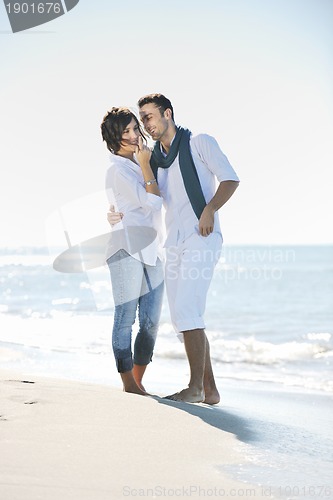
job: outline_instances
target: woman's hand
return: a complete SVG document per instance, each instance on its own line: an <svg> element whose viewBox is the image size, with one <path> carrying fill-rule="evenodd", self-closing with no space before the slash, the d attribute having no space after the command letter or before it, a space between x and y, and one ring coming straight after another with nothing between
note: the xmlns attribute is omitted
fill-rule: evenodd
<svg viewBox="0 0 333 500"><path fill-rule="evenodd" d="M148 147L144 144L141 136L139 136L138 141L138 145L136 148L136 152L135 150L136 157L141 167L144 167L149 164L152 152L151 151Z"/></svg>
<svg viewBox="0 0 333 500"><path fill-rule="evenodd" d="M109 210L107 214L107 219L109 223L112 227L114 226L121 221L123 217L123 213L117 212L115 212L115 207L112 205L111 204Z"/></svg>
<svg viewBox="0 0 333 500"><path fill-rule="evenodd" d="M145 182L145 186L146 192L159 196L160 196L160 192L155 178L150 165L150 160L152 152L143 142L141 136L138 139L138 145L136 149L136 157L140 165L143 176Z"/></svg>

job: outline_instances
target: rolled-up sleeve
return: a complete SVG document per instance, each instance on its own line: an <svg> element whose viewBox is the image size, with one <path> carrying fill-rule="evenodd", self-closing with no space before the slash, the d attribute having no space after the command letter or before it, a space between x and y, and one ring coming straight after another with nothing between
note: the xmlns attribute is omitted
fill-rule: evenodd
<svg viewBox="0 0 333 500"><path fill-rule="evenodd" d="M239 182L239 179L235 171L231 165L228 159L221 149L215 138L206 134L199 134L193 138L193 145L196 149L197 153L210 171L215 175L219 182L231 180Z"/></svg>
<svg viewBox="0 0 333 500"><path fill-rule="evenodd" d="M146 189L138 182L133 181L133 177L127 176L126 171L118 170L115 179L117 188L122 194L125 197L134 205L153 211L160 211L163 202L161 197L157 195L151 193L147 193Z"/></svg>

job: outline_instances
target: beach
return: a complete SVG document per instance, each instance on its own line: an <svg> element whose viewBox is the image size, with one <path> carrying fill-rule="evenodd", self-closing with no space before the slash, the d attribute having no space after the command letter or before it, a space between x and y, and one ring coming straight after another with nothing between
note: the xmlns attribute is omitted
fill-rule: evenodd
<svg viewBox="0 0 333 500"><path fill-rule="evenodd" d="M333 498L333 430L332 426L333 394L332 367L333 350L332 267L332 247L230 247L217 267L208 297L206 315L213 367L222 402L214 406L171 402L163 398L187 386L189 370L183 345L173 331L165 298L153 360L145 373L144 386L154 397L147 398L123 393L111 346L113 308L108 271L100 268L93 274L58 274L51 266L47 249L2 249L0 253L0 436L1 441L0 500L86 500L136 498L270 498L292 500Z"/></svg>
<svg viewBox="0 0 333 500"><path fill-rule="evenodd" d="M24 375L20 373L1 371L1 408L0 423L1 447L1 467L0 496L2 500L59 500L106 500L140 496L153 498L162 497L182 497L201 498L206 496L242 498L247 495L256 498L274 498L263 493L261 488L233 479L230 474L223 470L226 465L238 467L245 460L239 443L229 427L237 428L238 423L212 407L172 402L165 399L132 395L112 387Z"/></svg>
<svg viewBox="0 0 333 500"><path fill-rule="evenodd" d="M103 500L139 497L148 498L281 498L285 499L318 498L333 498L331 453L333 440L331 425L332 398L319 394L280 390L263 384L241 384L225 381L221 392L222 402L215 406L172 402L159 396L145 397L125 393L118 387L39 376L29 373L2 370L0 374L1 394L0 429L1 448L0 499L5 500L56 500Z"/></svg>
<svg viewBox="0 0 333 500"><path fill-rule="evenodd" d="M142 2L64 0L55 2L6 0L0 18L1 72L0 161L3 175L0 187L0 500L249 499L296 500L333 500L333 237L325 222L333 208L331 188L333 179L332 0L234 0ZM158 326L155 345L147 335L145 346L153 347L153 357L134 356L137 363L150 361L142 382L149 396L124 393L114 353L130 360L129 351L124 355L116 305L122 303L129 329L135 298L123 295L122 282L129 289L136 278L120 258L121 279L111 278L107 258L118 250L129 250L135 267L168 257L170 280L183 285L165 287L160 319L154 298L158 295L149 267L145 268L131 341L133 354L136 336L146 331L139 319L147 315L146 325ZM220 402L213 406L172 401L167 397L186 388L191 376L182 329L204 327ZM122 214L121 222L111 228L107 215L112 205ZM220 258L208 242L221 232L223 243ZM192 235L214 232L191 251ZM112 124L105 117L126 111L134 114ZM156 110L148 95L162 92ZM179 310L178 332L169 305ZM234 196L232 187L239 176L240 184ZM201 299L209 283L205 306Z"/></svg>

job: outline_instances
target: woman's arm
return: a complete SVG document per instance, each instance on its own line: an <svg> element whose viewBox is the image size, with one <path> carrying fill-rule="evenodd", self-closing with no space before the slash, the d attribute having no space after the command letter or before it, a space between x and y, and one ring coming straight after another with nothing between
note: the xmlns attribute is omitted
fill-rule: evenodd
<svg viewBox="0 0 333 500"><path fill-rule="evenodd" d="M152 152L147 146L143 144L143 141L141 137L139 137L139 143L136 149L136 157L138 161L141 168L145 183L145 187L147 192L155 195L160 196L160 191L157 183L152 171L150 164L150 160Z"/></svg>
<svg viewBox="0 0 333 500"><path fill-rule="evenodd" d="M116 180L119 189L128 199L142 207L148 206L153 211L161 209L162 204L161 195L150 165L151 151L146 145L144 145L141 137L139 137L139 143L136 149L136 157L139 163L143 175L145 190L144 192L142 185L135 183L133 184L132 179L128 178L125 171L118 172ZM124 214L120 212L116 212L114 207L111 203L107 216L107 219L110 225L114 226L120 222L124 216Z"/></svg>

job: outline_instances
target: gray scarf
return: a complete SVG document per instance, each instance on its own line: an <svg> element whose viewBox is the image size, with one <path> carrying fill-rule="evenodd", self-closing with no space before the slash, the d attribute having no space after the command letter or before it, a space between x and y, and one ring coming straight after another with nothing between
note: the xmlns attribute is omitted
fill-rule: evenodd
<svg viewBox="0 0 333 500"><path fill-rule="evenodd" d="M156 179L158 168L169 168L179 153L179 160L180 168L186 192L192 207L198 219L200 219L202 212L206 205L206 202L203 194L198 175L192 156L189 143L191 134L190 130L180 127L176 127L176 135L173 141L169 152L165 158L161 151L160 143L158 140L154 147L150 162L152 170Z"/></svg>

